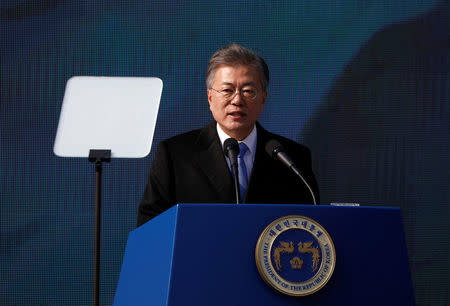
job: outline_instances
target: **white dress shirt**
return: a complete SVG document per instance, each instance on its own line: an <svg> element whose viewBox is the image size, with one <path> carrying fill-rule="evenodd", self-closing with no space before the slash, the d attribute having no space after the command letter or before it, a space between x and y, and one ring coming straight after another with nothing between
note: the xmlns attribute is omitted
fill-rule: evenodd
<svg viewBox="0 0 450 306"><path fill-rule="evenodd" d="M249 180L253 166L256 151L257 139L257 130L255 125L252 131L246 138L241 141L238 141L238 143L244 142L247 145L248 149L243 158L247 169L247 176ZM216 125L219 138L222 146L223 151L223 145L226 139L231 137L225 133L222 129L218 123ZM226 160L229 168L231 169L231 165L229 160L226 156Z"/></svg>

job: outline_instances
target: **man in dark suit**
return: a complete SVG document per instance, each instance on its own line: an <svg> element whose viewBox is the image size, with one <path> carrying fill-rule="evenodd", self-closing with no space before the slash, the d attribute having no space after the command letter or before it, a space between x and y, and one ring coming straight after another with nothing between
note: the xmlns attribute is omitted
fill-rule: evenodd
<svg viewBox="0 0 450 306"><path fill-rule="evenodd" d="M310 151L305 147L293 141L266 131L257 121L263 109L267 96L267 87L269 80L269 70L264 60L253 52L234 43L218 50L210 59L207 72L207 92L210 109L215 120L206 127L173 137L160 143L153 161L149 179L138 212L138 226L178 203L235 203L234 183L229 161L224 155L223 142L230 137L239 141L240 146L245 145L241 152L245 152L238 162L244 176L245 186L241 186L241 203L293 203L300 204L313 203L312 197L306 185L289 169L280 162L270 157L265 151L266 142L273 139L282 144L315 193L315 199L319 198L317 184L311 168L311 160Z"/></svg>

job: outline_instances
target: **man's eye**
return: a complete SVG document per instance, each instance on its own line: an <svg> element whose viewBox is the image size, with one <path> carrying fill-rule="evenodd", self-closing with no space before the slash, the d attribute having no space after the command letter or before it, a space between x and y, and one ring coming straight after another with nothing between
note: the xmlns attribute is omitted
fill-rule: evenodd
<svg viewBox="0 0 450 306"><path fill-rule="evenodd" d="M247 96L251 96L255 95L256 91L253 89L245 89L244 91L243 89L243 94Z"/></svg>
<svg viewBox="0 0 450 306"><path fill-rule="evenodd" d="M222 89L221 92L225 94L229 94L235 92L231 89Z"/></svg>

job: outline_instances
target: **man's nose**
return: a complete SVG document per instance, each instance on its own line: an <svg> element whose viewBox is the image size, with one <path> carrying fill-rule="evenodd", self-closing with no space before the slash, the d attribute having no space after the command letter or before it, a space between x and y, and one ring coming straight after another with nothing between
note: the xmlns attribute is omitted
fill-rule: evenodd
<svg viewBox="0 0 450 306"><path fill-rule="evenodd" d="M236 95L231 99L230 103L236 105L238 105L242 104L243 100L242 96L240 91L238 91L234 94Z"/></svg>

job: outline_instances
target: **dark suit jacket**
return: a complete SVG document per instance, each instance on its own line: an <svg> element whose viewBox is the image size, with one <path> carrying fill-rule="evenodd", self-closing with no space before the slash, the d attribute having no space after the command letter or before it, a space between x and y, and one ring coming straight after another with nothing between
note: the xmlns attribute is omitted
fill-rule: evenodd
<svg viewBox="0 0 450 306"><path fill-rule="evenodd" d="M185 133L160 142L151 168L150 175L138 212L138 226L161 213L177 203L235 203L235 195L233 179L227 164L216 129L216 121L203 128ZM263 203L272 204L281 203L312 204L312 198L307 188L299 178L289 169L280 162L270 157L265 151L265 144L271 139L276 139L282 144L314 191L317 201L319 201L318 187L311 168L311 157L309 149L289 139L268 132L257 123L257 146L254 163L243 203Z"/></svg>

